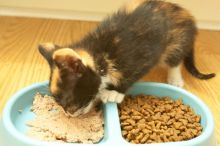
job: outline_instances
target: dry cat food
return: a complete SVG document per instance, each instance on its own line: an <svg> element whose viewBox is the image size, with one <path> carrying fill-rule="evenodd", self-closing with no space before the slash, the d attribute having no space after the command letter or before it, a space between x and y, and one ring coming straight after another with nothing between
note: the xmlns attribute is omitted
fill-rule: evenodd
<svg viewBox="0 0 220 146"><path fill-rule="evenodd" d="M126 97L124 101L119 105L120 118L122 133L123 137L129 142L137 144L166 142L177 141L182 141L191 139L196 137L200 135L202 131L202 127L200 123L201 117L195 114L192 109L188 106L183 104L181 99L173 100L169 97L163 97L159 98L154 96L146 96L140 95L133 98L130 96Z"/></svg>
<svg viewBox="0 0 220 146"><path fill-rule="evenodd" d="M36 115L35 119L26 123L30 127L27 134L32 137L40 140L53 141L67 142L72 143L76 142L79 143L96 143L102 139L104 132L103 123L104 125L103 115L101 111L96 111L95 109L89 113L85 115L77 117L72 117L67 115L62 107L59 105L57 103L53 97L47 95L43 96L37 93L35 97L33 103L32 110Z"/></svg>

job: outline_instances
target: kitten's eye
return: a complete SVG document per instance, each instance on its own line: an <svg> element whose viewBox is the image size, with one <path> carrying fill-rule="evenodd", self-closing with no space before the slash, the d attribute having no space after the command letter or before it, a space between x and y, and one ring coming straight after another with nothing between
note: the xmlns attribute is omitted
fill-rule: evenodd
<svg viewBox="0 0 220 146"><path fill-rule="evenodd" d="M101 75L104 75L105 71L104 69L100 69L99 72Z"/></svg>
<svg viewBox="0 0 220 146"><path fill-rule="evenodd" d="M80 74L77 74L77 77L82 77L82 76L81 72Z"/></svg>
<svg viewBox="0 0 220 146"><path fill-rule="evenodd" d="M116 71L118 69L112 68L112 71Z"/></svg>
<svg viewBox="0 0 220 146"><path fill-rule="evenodd" d="M65 67L65 63L61 63L56 65L59 67Z"/></svg>
<svg viewBox="0 0 220 146"><path fill-rule="evenodd" d="M62 63L61 66L64 67L65 65L65 63Z"/></svg>

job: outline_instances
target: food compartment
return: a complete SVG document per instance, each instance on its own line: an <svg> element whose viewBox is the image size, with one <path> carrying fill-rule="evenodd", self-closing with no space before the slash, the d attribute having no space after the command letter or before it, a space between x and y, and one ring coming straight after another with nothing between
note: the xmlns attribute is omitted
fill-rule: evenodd
<svg viewBox="0 0 220 146"><path fill-rule="evenodd" d="M191 107L187 105L184 105L181 99L174 100L169 97L159 97L148 95L139 95L135 96L127 96L123 102L123 103L119 105L120 124L121 124L122 135L128 142L136 144L141 144L160 143L169 142L184 141L192 139L200 135L203 129L200 123L200 116L195 114Z"/></svg>

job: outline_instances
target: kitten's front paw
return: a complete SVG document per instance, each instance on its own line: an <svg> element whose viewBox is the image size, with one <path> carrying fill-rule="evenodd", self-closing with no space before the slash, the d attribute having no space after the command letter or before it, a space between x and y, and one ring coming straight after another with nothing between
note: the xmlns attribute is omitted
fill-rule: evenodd
<svg viewBox="0 0 220 146"><path fill-rule="evenodd" d="M123 100L125 95L118 92L114 90L109 90L103 89L101 92L100 90L99 97L102 101L103 103L112 102L121 103Z"/></svg>

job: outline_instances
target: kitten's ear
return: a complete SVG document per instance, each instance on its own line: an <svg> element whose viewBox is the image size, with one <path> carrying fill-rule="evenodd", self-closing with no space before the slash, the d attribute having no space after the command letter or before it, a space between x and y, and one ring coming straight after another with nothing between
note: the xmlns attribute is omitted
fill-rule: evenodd
<svg viewBox="0 0 220 146"><path fill-rule="evenodd" d="M44 44L40 44L38 48L39 51L44 58L48 61L49 65L52 65L52 55L54 51L58 48L60 47L52 43L42 43Z"/></svg>
<svg viewBox="0 0 220 146"><path fill-rule="evenodd" d="M68 48L63 48L65 49L62 49L55 51L52 58L53 58L53 60L59 69L65 69L69 71L69 73L70 73L74 74L79 75L85 71L85 67L81 60L79 55L73 50Z"/></svg>

